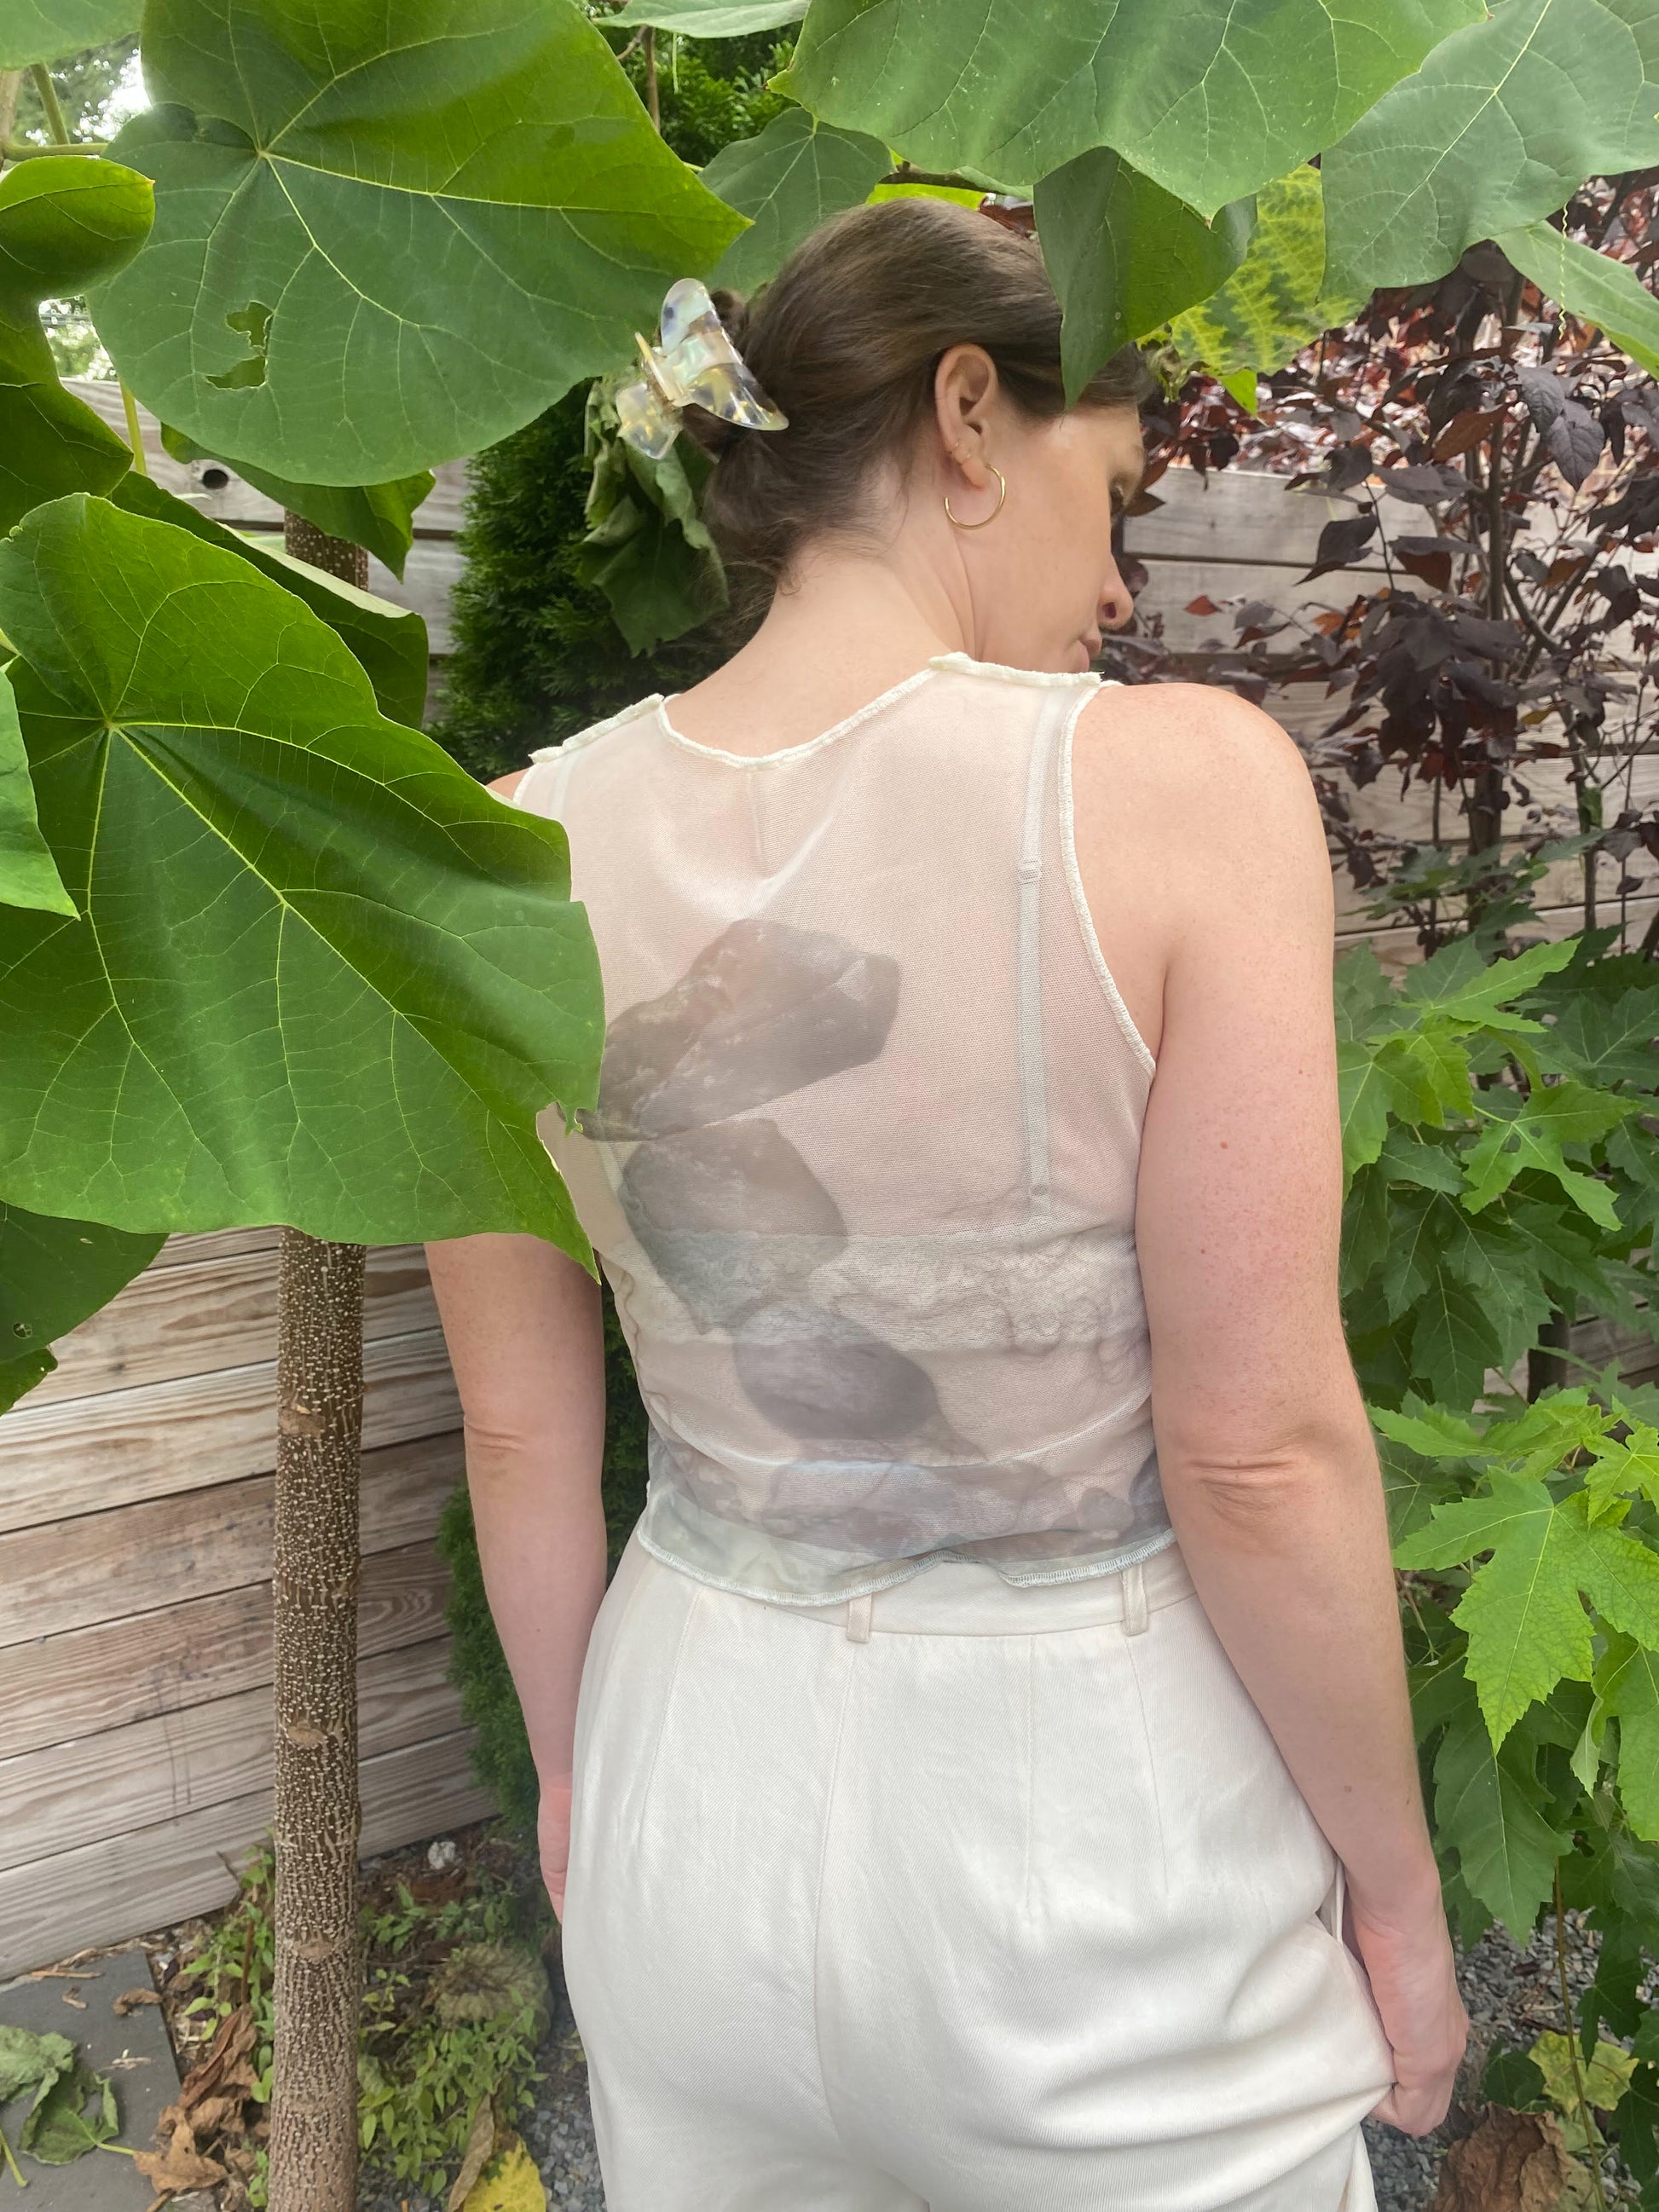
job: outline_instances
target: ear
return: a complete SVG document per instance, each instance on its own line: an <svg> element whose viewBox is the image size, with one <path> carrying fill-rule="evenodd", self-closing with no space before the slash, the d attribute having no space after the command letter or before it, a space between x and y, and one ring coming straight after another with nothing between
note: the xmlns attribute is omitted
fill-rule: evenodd
<svg viewBox="0 0 1659 2212"><path fill-rule="evenodd" d="M975 489L988 487L990 480L986 458L986 440L1000 386L996 366L985 349L974 343L960 343L947 349L939 362L934 379L935 420L946 466L953 465Z"/></svg>

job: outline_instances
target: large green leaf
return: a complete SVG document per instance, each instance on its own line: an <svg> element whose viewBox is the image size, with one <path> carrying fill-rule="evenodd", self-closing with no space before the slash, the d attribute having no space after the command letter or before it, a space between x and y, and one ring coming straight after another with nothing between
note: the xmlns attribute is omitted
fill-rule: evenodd
<svg viewBox="0 0 1659 2212"><path fill-rule="evenodd" d="M1619 1218L1612 1189L1607 1183L1568 1164L1561 1147L1595 1142L1641 1108L1641 1097L1595 1090L1571 1079L1534 1092L1514 1117L1493 1120L1464 1158L1468 1186L1463 1203L1476 1212L1506 1189L1522 1170L1534 1170L1552 1177L1584 1212L1607 1230L1618 1229Z"/></svg>
<svg viewBox="0 0 1659 2212"><path fill-rule="evenodd" d="M12 70L71 56L91 47L109 44L137 28L141 0L0 0L0 70Z"/></svg>
<svg viewBox="0 0 1659 2212"><path fill-rule="evenodd" d="M413 514L432 489L435 478L428 469L393 483L356 487L307 484L280 477L223 453L212 452L167 425L160 432L165 449L180 462L216 459L225 463L252 487L325 533L365 548L401 580L413 536Z"/></svg>
<svg viewBox="0 0 1659 2212"><path fill-rule="evenodd" d="M309 0L149 0L144 43L145 81L161 105L122 131L119 155L156 180L156 232L137 264L95 294L98 330L125 380L159 416L200 443L287 477L351 486L389 482L497 441L535 416L576 381L617 366L632 352L634 331L654 329L668 283L707 270L742 225L654 133L618 62L573 0L402 0L398 7L319 9Z"/></svg>
<svg viewBox="0 0 1659 2212"><path fill-rule="evenodd" d="M752 224L726 249L710 280L744 293L765 283L799 243L827 216L864 202L891 167L887 149L879 140L821 123L799 106L787 107L756 137L726 146L701 172L702 182Z"/></svg>
<svg viewBox="0 0 1659 2212"><path fill-rule="evenodd" d="M1534 1776L1535 1753L1516 1738L1495 1751L1478 1711L1467 1705L1447 1728L1435 1760L1435 1809L1437 1834L1457 1850L1462 1879L1471 1894L1503 1921L1518 1946L1525 1947L1541 1905L1551 1893L1556 1861L1570 1847L1570 1838L1552 1826L1545 1809L1545 1792Z"/></svg>
<svg viewBox="0 0 1659 2212"><path fill-rule="evenodd" d="M1659 0L1499 0L1490 16L1446 39L1414 76L1389 91L1322 159L1330 270L1334 282L1354 290L1431 281L1451 268L1469 245L1558 210L1587 176L1659 161Z"/></svg>
<svg viewBox="0 0 1659 2212"><path fill-rule="evenodd" d="M94 157L45 155L18 164L0 178L0 533L34 505L75 489L107 490L131 465L130 449L88 406L64 389L37 315L41 300L78 293L99 276L111 274L136 256L151 224L152 197L149 180L129 169Z"/></svg>
<svg viewBox="0 0 1659 2212"><path fill-rule="evenodd" d="M1540 221L1500 234L1497 241L1513 265L1565 312L1601 329L1607 337L1651 374L1659 374L1659 301L1628 264L1568 238L1546 221Z"/></svg>
<svg viewBox="0 0 1659 2212"><path fill-rule="evenodd" d="M1109 145L1202 216L1248 194L1333 142L1453 29L1480 18L1480 0L1371 0L1362 9L1330 0L1070 0L1066 6L1036 9L1013 0L812 0L786 84L825 120L876 133L923 167L969 170L1025 186L1096 145Z"/></svg>
<svg viewBox="0 0 1659 2212"><path fill-rule="evenodd" d="M1332 295L1325 289L1324 214L1319 172L1305 165L1266 185L1256 196L1256 222L1242 263L1212 295L1175 319L1170 338L1183 359L1199 362L1218 374L1281 368L1324 331L1351 319L1364 304L1364 295Z"/></svg>
<svg viewBox="0 0 1659 2212"><path fill-rule="evenodd" d="M41 1216L0 1203L0 1413L54 1368L50 1346L100 1309L147 1265L164 1241L162 1235L132 1233L85 1221Z"/></svg>
<svg viewBox="0 0 1659 2212"><path fill-rule="evenodd" d="M696 38L744 36L797 23L806 13L807 0L632 0L608 20L618 25L653 27Z"/></svg>
<svg viewBox="0 0 1659 2212"><path fill-rule="evenodd" d="M1125 343L1142 337L1185 307L1211 297L1244 257L1255 217L1255 203L1247 198L1222 208L1212 225L1114 152L1102 147L1085 153L1037 183L1035 216L1044 259L1063 307L1062 360L1068 400L1074 400L1095 371Z"/></svg>
<svg viewBox="0 0 1659 2212"><path fill-rule="evenodd" d="M13 1204L149 1230L287 1221L321 1237L380 1243L492 1230L530 1229L586 1257L587 1247L532 1119L555 1097L574 1107L595 1098L602 1025L598 964L584 913L570 903L564 832L494 799L426 738L379 716L367 676L332 630L245 560L177 529L78 495L35 511L0 549L0 621L22 655L12 670L45 831L84 922L0 910L0 1191Z"/></svg>
<svg viewBox="0 0 1659 2212"><path fill-rule="evenodd" d="M0 904L32 908L74 917L76 911L40 830L32 781L10 684L3 667L0 667Z"/></svg>
<svg viewBox="0 0 1659 2212"><path fill-rule="evenodd" d="M369 676L380 711L391 720L418 727L423 714L430 663L426 623L416 611L392 605L289 556L274 534L234 532L156 485L151 478L130 472L110 495L114 503L132 513L171 524L240 557L299 597L343 639Z"/></svg>

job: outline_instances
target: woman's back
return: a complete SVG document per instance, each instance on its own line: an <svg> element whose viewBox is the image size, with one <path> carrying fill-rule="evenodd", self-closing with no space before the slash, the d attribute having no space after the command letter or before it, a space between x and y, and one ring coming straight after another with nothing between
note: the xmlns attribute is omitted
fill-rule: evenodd
<svg viewBox="0 0 1659 2212"><path fill-rule="evenodd" d="M1133 1243L1135 1169L1152 1063L1103 961L1079 885L1071 836L1071 738L1097 678L1011 671L947 654L811 740L765 754L720 750L681 736L656 698L538 757L516 801L564 822L601 958L610 1015L599 1103L569 1135L556 1109L542 1125L613 1286L651 1422L651 1486L641 1540L660 1556L722 1586L812 1602L885 1587L942 1554L988 1559L1011 1581L1050 1582L1114 1570L1170 1542L1152 1446L1146 1324Z"/></svg>

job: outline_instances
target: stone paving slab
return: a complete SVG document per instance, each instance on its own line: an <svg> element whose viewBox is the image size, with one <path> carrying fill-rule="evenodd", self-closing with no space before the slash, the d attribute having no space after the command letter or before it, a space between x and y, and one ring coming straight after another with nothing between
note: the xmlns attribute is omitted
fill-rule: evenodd
<svg viewBox="0 0 1659 2212"><path fill-rule="evenodd" d="M57 2033L73 2040L93 2071L107 2075L113 2086L121 2124L116 2141L135 2149L149 2149L159 2113L176 2096L179 2079L160 2005L142 2006L123 2018L113 2012L113 2000L129 1990L154 1986L146 1950L137 1944L88 1960L82 1976L20 1980L0 1986L0 2021L35 2033ZM21 2191L0 2160L0 2212L145 2212L155 2194L126 2156L94 2149L66 2167L46 2166L19 2154L19 2165L29 2185ZM31 2096L0 2107L0 2122L16 2155L18 2136Z"/></svg>

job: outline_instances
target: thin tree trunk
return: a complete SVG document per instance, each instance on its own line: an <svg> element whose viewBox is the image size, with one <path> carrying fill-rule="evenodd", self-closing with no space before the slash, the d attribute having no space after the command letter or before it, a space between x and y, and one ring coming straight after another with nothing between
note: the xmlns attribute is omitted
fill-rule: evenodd
<svg viewBox="0 0 1659 2212"><path fill-rule="evenodd" d="M653 28L648 28L643 33L642 46L646 93L646 106L653 127L660 131L661 125L656 33Z"/></svg>
<svg viewBox="0 0 1659 2212"><path fill-rule="evenodd" d="M17 100L21 82L21 70L0 71L0 170L5 167L4 145L14 137Z"/></svg>
<svg viewBox="0 0 1659 2212"><path fill-rule="evenodd" d="M356 1649L364 1248L325 1242L285 1227L279 1257L278 1427L275 1513L275 2033L269 2212L355 2212L357 2170L357 2048L362 1986L357 1878L360 1814L357 1773ZM289 513L284 538L289 553L349 582L367 586L367 555Z"/></svg>

